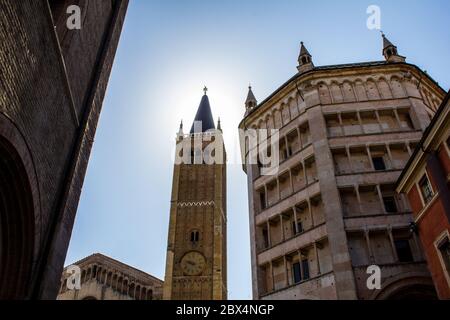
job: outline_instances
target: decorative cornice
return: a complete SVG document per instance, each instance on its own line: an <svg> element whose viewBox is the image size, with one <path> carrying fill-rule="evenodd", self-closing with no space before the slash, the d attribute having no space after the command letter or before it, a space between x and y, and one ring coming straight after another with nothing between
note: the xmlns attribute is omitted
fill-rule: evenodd
<svg viewBox="0 0 450 320"><path fill-rule="evenodd" d="M96 265L102 268L107 269L114 273L121 273L125 275L130 278L133 278L144 283L147 282L151 283L162 284L163 282L162 280L143 271L131 266L124 263L120 261L99 253L95 253L70 265L78 265L81 269L86 270L90 267ZM64 270L68 269L66 267Z"/></svg>
<svg viewBox="0 0 450 320"><path fill-rule="evenodd" d="M254 120L260 112L264 113L268 104L276 103L281 95L288 90L297 89L304 92L307 90L313 90L318 83L323 81L322 76L326 76L325 78L333 77L338 71L341 76L348 76L352 73L362 70L372 70L378 72L386 72L386 70L395 71L404 73L399 77L403 81L410 82L416 85L420 83L430 88L434 87L434 91L439 94L445 95L446 91L427 73L413 64L401 62L397 63L388 63L384 61L374 61L376 62L359 63L339 65L316 67L312 70L302 74L298 73L292 77L277 89L263 101L253 108L251 112L246 113L245 117L240 121L239 127L245 126L246 123ZM369 74L364 75L369 78L374 78ZM309 82L309 84L303 84Z"/></svg>
<svg viewBox="0 0 450 320"><path fill-rule="evenodd" d="M177 207L182 207L180 208L187 207L198 207L211 206L215 206L215 202L213 201L198 201L194 202L179 202L177 205Z"/></svg>

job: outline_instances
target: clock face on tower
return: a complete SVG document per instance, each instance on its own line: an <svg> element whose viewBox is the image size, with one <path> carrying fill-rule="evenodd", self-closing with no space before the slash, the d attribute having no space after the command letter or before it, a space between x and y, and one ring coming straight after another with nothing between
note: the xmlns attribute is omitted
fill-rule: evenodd
<svg viewBox="0 0 450 320"><path fill-rule="evenodd" d="M201 254L197 252L189 252L182 258L181 263L181 268L185 275L192 276L196 276L200 275L203 271L206 265L206 261L205 257Z"/></svg>

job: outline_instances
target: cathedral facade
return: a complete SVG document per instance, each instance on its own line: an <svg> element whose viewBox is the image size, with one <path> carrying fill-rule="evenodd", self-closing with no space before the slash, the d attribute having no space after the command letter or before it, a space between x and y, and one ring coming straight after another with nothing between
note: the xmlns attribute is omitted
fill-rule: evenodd
<svg viewBox="0 0 450 320"><path fill-rule="evenodd" d="M94 254L73 264L78 267L80 272L80 287L75 290L71 290L68 284L71 280L70 276L74 273L65 268L62 278L57 300L162 300L163 281L152 276L142 271L111 258L101 254Z"/></svg>
<svg viewBox="0 0 450 320"><path fill-rule="evenodd" d="M219 120L217 130L212 116L210 104L205 87L205 94L202 99L189 135L184 135L182 124L176 140L177 146L176 162L174 167L168 241L166 269L163 299L168 300L227 300L227 294L226 225L227 221L226 206L226 154Z"/></svg>
<svg viewBox="0 0 450 320"><path fill-rule="evenodd" d="M240 125L241 130L261 130L269 132L268 140L279 148L265 150L260 139L255 147L246 139L243 146L244 168L248 178L253 295L255 299L378 299L435 298L436 294L417 235L409 229L413 218L407 197L395 194L395 183L445 95L445 91L426 73L416 66L408 63L393 44L383 34L383 61L315 67L311 55L302 42L297 73L259 105L251 88L246 102L246 114ZM262 173L266 165L262 160L250 161L256 147L258 154L279 153L279 164L275 174L266 175ZM381 273L381 289L367 287L370 267L375 264ZM272 141L271 130L277 131Z"/></svg>

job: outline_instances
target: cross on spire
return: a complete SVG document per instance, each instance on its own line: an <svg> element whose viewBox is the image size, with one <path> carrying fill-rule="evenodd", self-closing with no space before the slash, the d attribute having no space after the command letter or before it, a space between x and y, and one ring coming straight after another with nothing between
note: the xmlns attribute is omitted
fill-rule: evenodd
<svg viewBox="0 0 450 320"><path fill-rule="evenodd" d="M205 95L207 95L208 88L205 86L203 90Z"/></svg>

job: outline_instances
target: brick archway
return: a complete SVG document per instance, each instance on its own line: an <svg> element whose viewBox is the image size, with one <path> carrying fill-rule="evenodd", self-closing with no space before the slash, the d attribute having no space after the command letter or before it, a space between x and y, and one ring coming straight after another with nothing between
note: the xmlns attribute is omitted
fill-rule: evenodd
<svg viewBox="0 0 450 320"><path fill-rule="evenodd" d="M26 170L19 155L11 144L4 138L0 136L0 245L1 249L0 260L0 299L22 299L27 296L31 280L34 246L34 233L35 225L33 200L31 194L31 189Z"/></svg>
<svg viewBox="0 0 450 320"><path fill-rule="evenodd" d="M436 291L431 278L428 276L421 274L413 274L407 275L407 274L402 277L398 277L383 285L383 289L379 292L376 295L373 299L378 300L437 300L438 298Z"/></svg>
<svg viewBox="0 0 450 320"><path fill-rule="evenodd" d="M8 299L9 300L24 299L29 297L33 282L33 273L41 244L42 229L39 191L35 169L30 150L19 130L6 116L0 113L0 276L0 300Z"/></svg>
<svg viewBox="0 0 450 320"><path fill-rule="evenodd" d="M415 300L419 301L428 300L438 300L436 292L433 286L424 284L416 284L414 285L406 286L397 290L387 297L387 300Z"/></svg>

